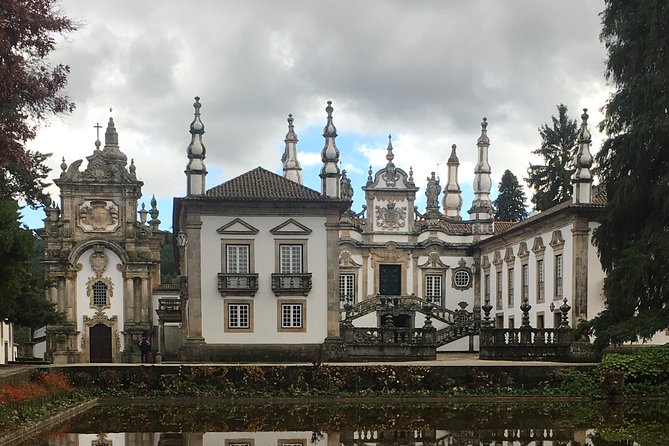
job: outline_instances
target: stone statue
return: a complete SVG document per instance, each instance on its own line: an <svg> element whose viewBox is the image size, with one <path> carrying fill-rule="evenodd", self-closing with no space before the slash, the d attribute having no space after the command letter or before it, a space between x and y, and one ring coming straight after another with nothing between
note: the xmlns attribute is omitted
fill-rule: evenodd
<svg viewBox="0 0 669 446"><path fill-rule="evenodd" d="M441 191L441 187L438 181L435 176L435 172L431 172L431 177L427 178L426 196L427 198L427 208L438 208L438 197Z"/></svg>

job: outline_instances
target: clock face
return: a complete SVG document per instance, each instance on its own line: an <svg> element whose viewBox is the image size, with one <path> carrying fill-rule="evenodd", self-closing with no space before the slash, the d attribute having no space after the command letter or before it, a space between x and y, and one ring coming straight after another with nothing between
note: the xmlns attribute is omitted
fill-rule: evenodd
<svg viewBox="0 0 669 446"><path fill-rule="evenodd" d="M86 200L79 206L78 217L78 225L86 232L113 232L119 227L118 206L111 200Z"/></svg>

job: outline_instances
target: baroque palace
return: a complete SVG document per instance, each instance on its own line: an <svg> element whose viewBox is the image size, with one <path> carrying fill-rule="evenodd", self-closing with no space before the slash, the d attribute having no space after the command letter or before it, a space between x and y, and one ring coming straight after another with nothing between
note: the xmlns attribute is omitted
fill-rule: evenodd
<svg viewBox="0 0 669 446"><path fill-rule="evenodd" d="M550 342L550 331L595 316L603 307L602 285L605 278L590 238L605 199L592 186L590 140L586 112L582 116L573 182L573 199L517 223L494 221L490 193L492 184L488 153L491 143L484 117L476 144L478 156L473 185L474 198L465 221L460 217L463 203L458 178L459 162L454 144L448 162L448 177L444 190L433 173L425 182L426 208L421 211L414 205L419 189L411 171L395 165L392 142L389 137L385 167L375 172L370 168L363 190L366 203L360 211L351 209L354 190L345 172L340 170L332 103L327 103L320 191L304 187L292 115L288 119L282 176L258 167L224 183L207 187L200 99L196 97L187 153L186 196L174 199L173 222L175 256L180 277L180 285L160 285L160 250L168 238L160 229L155 198L149 210L137 208L142 186L135 166L120 149L114 122L110 117L102 150L99 138L84 170L79 159L68 166L63 159L61 176L54 181L60 190L60 203L47 205L44 229L46 275L56 286L48 290L48 297L67 317L67 323L46 327L45 358L57 363L139 361L138 341L144 334L151 340L154 358L198 362L237 361L297 361L434 358L437 351L479 351L481 327L505 328L509 337L518 328L535 329L537 342ZM668 336L658 333L656 342L665 342Z"/></svg>

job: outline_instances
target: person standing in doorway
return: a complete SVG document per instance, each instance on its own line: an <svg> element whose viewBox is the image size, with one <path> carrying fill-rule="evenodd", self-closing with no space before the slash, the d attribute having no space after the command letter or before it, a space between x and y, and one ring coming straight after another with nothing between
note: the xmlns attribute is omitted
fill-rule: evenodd
<svg viewBox="0 0 669 446"><path fill-rule="evenodd" d="M139 343L139 347L141 354L141 361L142 363L146 363L148 362L148 358L151 347L151 345L147 338L147 335L144 333L140 342Z"/></svg>

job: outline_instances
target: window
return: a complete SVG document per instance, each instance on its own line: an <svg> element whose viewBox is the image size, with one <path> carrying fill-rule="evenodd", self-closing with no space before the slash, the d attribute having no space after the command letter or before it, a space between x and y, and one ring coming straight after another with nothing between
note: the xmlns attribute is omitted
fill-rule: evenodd
<svg viewBox="0 0 669 446"><path fill-rule="evenodd" d="M503 303L502 294L502 273L501 271L496 273L497 274L496 281L496 290L497 300L496 298L497 307L500 308L502 307L502 301Z"/></svg>
<svg viewBox="0 0 669 446"><path fill-rule="evenodd" d="M100 281L98 281L93 284L92 288L93 292L93 305L98 306L105 306L108 304L107 299L107 285Z"/></svg>
<svg viewBox="0 0 669 446"><path fill-rule="evenodd" d="M512 268L508 269L508 305L513 307L514 303L514 297L515 292L514 285L514 270L515 269Z"/></svg>
<svg viewBox="0 0 669 446"><path fill-rule="evenodd" d="M280 273L287 274L303 273L302 258L302 251L303 245L292 245L280 244Z"/></svg>
<svg viewBox="0 0 669 446"><path fill-rule="evenodd" d="M555 297L561 297L563 292L563 269L562 254L560 254L555 256Z"/></svg>
<svg viewBox="0 0 669 446"><path fill-rule="evenodd" d="M543 302L545 298L544 273L544 261L545 260L541 259L537 261L537 302Z"/></svg>
<svg viewBox="0 0 669 446"><path fill-rule="evenodd" d="M355 274L340 274L339 277L340 306L342 307L347 304L355 304Z"/></svg>
<svg viewBox="0 0 669 446"><path fill-rule="evenodd" d="M247 274L250 272L249 263L249 245L226 245L227 269L227 273L232 274Z"/></svg>
<svg viewBox="0 0 669 446"><path fill-rule="evenodd" d="M292 303L288 304L281 304L281 328L287 329L302 328L303 325L302 322L303 305L298 303Z"/></svg>
<svg viewBox="0 0 669 446"><path fill-rule="evenodd" d="M467 271L461 270L454 273L454 281L456 288L465 288L469 285L470 277L469 273Z"/></svg>
<svg viewBox="0 0 669 446"><path fill-rule="evenodd" d="M513 329L515 328L515 324L514 317L509 317L508 320L508 327L509 329Z"/></svg>
<svg viewBox="0 0 669 446"><path fill-rule="evenodd" d="M523 302L528 301L529 301L529 275L528 266L529 265L526 264L522 265L522 298Z"/></svg>
<svg viewBox="0 0 669 446"><path fill-rule="evenodd" d="M227 327L230 329L249 329L250 327L251 313L250 304L246 303L228 303Z"/></svg>
<svg viewBox="0 0 669 446"><path fill-rule="evenodd" d="M442 275L425 275L425 298L427 302L433 303L438 305L442 305Z"/></svg>

